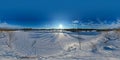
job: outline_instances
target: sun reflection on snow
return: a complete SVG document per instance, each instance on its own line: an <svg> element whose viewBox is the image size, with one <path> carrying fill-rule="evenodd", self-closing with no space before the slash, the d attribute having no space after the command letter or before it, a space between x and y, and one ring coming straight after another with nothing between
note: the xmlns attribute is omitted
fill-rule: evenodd
<svg viewBox="0 0 120 60"><path fill-rule="evenodd" d="M59 38L58 36L59 39L64 38L65 38L64 35L63 31L62 33L61 31L59 34Z"/></svg>

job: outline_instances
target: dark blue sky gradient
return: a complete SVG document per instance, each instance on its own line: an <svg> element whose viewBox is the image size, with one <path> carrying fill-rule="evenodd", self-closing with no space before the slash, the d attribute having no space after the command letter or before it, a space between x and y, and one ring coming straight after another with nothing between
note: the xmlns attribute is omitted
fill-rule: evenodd
<svg viewBox="0 0 120 60"><path fill-rule="evenodd" d="M70 23L71 24L73 20L78 20L83 23L86 24L92 21L92 24L100 24L102 22L106 22L104 23L109 24L115 21L116 21L116 19L120 17L120 1L118 0L0 0L0 17L1 23L3 22L7 22L9 24L15 25L19 25L25 27L37 27L39 28L46 27L47 24L47 27L56 27L60 24L63 24L66 28L70 28L71 27ZM99 17L99 22L98 20Z"/></svg>

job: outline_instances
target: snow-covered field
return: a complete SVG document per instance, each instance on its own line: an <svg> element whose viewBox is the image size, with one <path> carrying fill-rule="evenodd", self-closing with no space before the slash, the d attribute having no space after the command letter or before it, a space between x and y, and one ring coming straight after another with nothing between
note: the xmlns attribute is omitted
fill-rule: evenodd
<svg viewBox="0 0 120 60"><path fill-rule="evenodd" d="M1 32L0 33L0 60L120 60L120 32L113 31L105 32L71 32L67 31L63 32L58 33L60 32L53 33L49 32L31 31L15 31L7 32L3 31Z"/></svg>

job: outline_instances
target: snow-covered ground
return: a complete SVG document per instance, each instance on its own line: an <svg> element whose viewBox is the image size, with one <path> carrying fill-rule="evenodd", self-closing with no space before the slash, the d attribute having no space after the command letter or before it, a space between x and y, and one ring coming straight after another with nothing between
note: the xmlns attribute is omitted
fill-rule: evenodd
<svg viewBox="0 0 120 60"><path fill-rule="evenodd" d="M120 32L113 31L105 32L71 32L66 31L64 32L53 33L49 32L31 31L26 31L28 32L22 31L12 31L6 32L2 31L1 33L0 31L0 60L120 60Z"/></svg>

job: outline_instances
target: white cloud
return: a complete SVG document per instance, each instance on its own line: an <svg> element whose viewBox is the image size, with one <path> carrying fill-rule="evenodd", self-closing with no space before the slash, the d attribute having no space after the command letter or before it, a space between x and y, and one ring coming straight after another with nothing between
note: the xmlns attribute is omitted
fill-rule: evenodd
<svg viewBox="0 0 120 60"><path fill-rule="evenodd" d="M74 20L73 23L79 23L79 21L78 20Z"/></svg>
<svg viewBox="0 0 120 60"><path fill-rule="evenodd" d="M0 28L21 28L21 26L8 24L9 23L3 22L5 23L0 23Z"/></svg>
<svg viewBox="0 0 120 60"><path fill-rule="evenodd" d="M120 20L118 19L117 21L110 24L105 24L104 27L108 28L112 28L110 29L115 28L120 28ZM102 25L102 27L103 27L103 26Z"/></svg>
<svg viewBox="0 0 120 60"><path fill-rule="evenodd" d="M80 26L85 27L87 26L87 28L92 28L103 29L107 29L120 28L120 19L116 20L118 21L113 22L110 24L104 23L104 22L100 24L89 23L89 22L86 24L80 22L80 24L79 22ZM75 20L75 22L76 22L76 21Z"/></svg>

